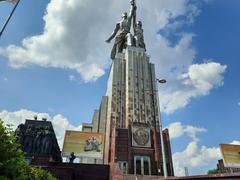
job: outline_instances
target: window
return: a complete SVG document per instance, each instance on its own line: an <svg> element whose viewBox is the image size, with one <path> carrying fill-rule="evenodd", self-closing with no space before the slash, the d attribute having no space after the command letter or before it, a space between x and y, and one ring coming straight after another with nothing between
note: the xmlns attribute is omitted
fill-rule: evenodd
<svg viewBox="0 0 240 180"><path fill-rule="evenodd" d="M149 175L149 165L147 160L144 160L144 168L143 166L144 170L144 175Z"/></svg>
<svg viewBox="0 0 240 180"><path fill-rule="evenodd" d="M137 158L136 161L136 174L142 174L142 169L141 162L141 158Z"/></svg>
<svg viewBox="0 0 240 180"><path fill-rule="evenodd" d="M128 163L125 161L119 161L118 163L119 167L125 175L126 174L128 173Z"/></svg>
<svg viewBox="0 0 240 180"><path fill-rule="evenodd" d="M150 157L146 156L134 156L134 174L143 175L151 175L151 170Z"/></svg>

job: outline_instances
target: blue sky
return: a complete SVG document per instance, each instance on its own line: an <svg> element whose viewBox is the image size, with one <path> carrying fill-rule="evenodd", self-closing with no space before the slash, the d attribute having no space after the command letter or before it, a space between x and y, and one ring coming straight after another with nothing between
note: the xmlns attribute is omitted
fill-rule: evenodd
<svg viewBox="0 0 240 180"><path fill-rule="evenodd" d="M160 99L162 106L162 118L164 127L170 128L174 164L176 175L183 175L183 166L188 167L190 174L203 174L210 168L214 168L220 156L218 147L219 143L239 143L240 139L238 133L240 109L240 90L239 79L240 37L239 10L240 4L239 0L203 0L199 1L177 0L152 0L151 4L144 1L138 1L138 17L143 20L147 49L153 63L155 63L157 76L166 78L168 83L160 87ZM60 143L62 143L64 129L78 129L81 122L91 122L93 111L99 107L101 98L105 93L109 69L111 62L109 56L111 45L105 44L104 40L111 32L122 11L128 10L129 6L127 2L121 2L105 0L100 4L95 0L65 1L61 0L39 1L22 0L6 30L0 40L0 117L8 123L18 124L34 115L45 116L52 120ZM0 3L0 23L2 24L10 12L13 6L8 3Z"/></svg>

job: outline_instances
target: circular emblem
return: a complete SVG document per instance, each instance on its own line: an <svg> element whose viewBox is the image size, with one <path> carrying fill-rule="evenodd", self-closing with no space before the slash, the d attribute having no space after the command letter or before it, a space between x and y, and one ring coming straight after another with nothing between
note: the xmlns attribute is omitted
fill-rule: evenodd
<svg viewBox="0 0 240 180"><path fill-rule="evenodd" d="M147 144L149 140L149 135L148 131L144 130L144 128L139 128L133 133L133 137L136 143L139 145L143 146Z"/></svg>

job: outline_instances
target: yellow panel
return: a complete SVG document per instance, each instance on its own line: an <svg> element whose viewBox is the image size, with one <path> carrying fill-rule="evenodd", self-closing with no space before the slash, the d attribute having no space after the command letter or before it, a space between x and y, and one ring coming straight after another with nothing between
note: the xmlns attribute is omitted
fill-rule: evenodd
<svg viewBox="0 0 240 180"><path fill-rule="evenodd" d="M75 156L82 157L101 158L101 160L103 156L104 138L104 134L102 133L85 132L75 131L66 131L64 141L62 153L63 156L69 156L73 151L75 154Z"/></svg>
<svg viewBox="0 0 240 180"><path fill-rule="evenodd" d="M224 144L220 144L220 148L223 158L225 167L235 167L239 168L240 166L240 145Z"/></svg>

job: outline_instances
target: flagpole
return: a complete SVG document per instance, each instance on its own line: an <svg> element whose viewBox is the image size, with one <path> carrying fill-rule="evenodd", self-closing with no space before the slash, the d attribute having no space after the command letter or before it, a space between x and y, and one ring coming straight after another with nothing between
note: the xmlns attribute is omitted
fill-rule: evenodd
<svg viewBox="0 0 240 180"><path fill-rule="evenodd" d="M0 33L0 37L1 37L6 27L12 16L15 11L15 10L18 5L20 1L21 0L18 0L13 9L11 12L11 13L4 24L2 28Z"/></svg>

